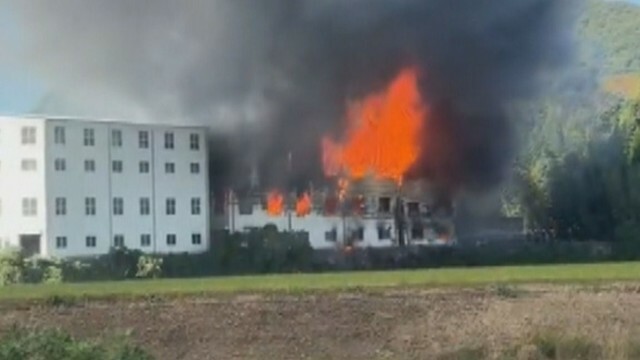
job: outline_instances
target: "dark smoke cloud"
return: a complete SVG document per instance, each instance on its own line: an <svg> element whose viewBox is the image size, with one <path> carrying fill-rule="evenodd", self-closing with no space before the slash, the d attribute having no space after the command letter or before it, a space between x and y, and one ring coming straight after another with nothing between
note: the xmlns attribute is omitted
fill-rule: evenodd
<svg viewBox="0 0 640 360"><path fill-rule="evenodd" d="M425 151L411 175L430 177L452 187L482 188L498 182L513 149L506 109L511 102L535 95L549 75L569 59L577 1L569 0L232 0L221 1L125 0L33 0L14 3L28 42L24 58L32 68L47 79L53 91L97 109L118 109L118 115L162 121L183 121L210 124L214 132L228 135L219 140L214 172L229 174L235 185L242 185L250 177L243 167L255 162L260 165L263 184L300 184L322 178L318 142L321 133L341 134L345 101L382 88L404 65L417 65L425 75L421 82L424 97L434 110L424 135ZM111 116L97 111L94 116Z"/></svg>

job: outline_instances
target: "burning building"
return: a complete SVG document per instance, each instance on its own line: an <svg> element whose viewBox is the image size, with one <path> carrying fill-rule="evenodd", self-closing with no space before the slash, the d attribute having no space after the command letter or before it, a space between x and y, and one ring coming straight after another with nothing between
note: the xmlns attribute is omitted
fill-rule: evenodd
<svg viewBox="0 0 640 360"><path fill-rule="evenodd" d="M316 249L339 247L382 247L412 245L446 245L455 243L454 218L453 207L440 204L424 188L425 184L417 182L405 183L401 188L392 182L367 178L355 182L349 190L343 193L329 190L315 190L298 195L273 191L266 193L256 193L240 196L234 192L227 193L223 214L225 227L232 232L240 232L273 224L281 231L306 232L311 246Z"/></svg>
<svg viewBox="0 0 640 360"><path fill-rule="evenodd" d="M381 230L379 236L401 244L414 238L437 239L413 223L432 224L436 208L451 209L451 199L461 192L485 193L501 183L517 150L514 135L520 116L509 111L513 105L534 99L563 73L570 62L580 0L530 0L508 1L482 0L324 0L216 0L186 4L170 0L148 2L106 1L79 6L72 0L54 2L12 2L12 11L25 33L25 48L9 50L6 54L23 54L15 63L33 68L63 101L52 101L41 113L90 113L90 118L128 118L159 122L172 119L209 127L210 188L215 192L219 211L227 213L223 226L236 230L275 222L280 229L320 229L321 238L349 239L346 223L351 222L364 242L377 241L377 229L392 227L392 236ZM439 223L423 227L450 237L452 233ZM424 214L420 221L411 221L409 214ZM352 202L365 204L353 211ZM80 25L65 20L71 17L80 21Z"/></svg>
<svg viewBox="0 0 640 360"><path fill-rule="evenodd" d="M418 71L412 67L401 71L384 90L366 96L362 99L349 104L346 116L346 132L341 142L324 135L320 140L323 172L331 184L320 190L306 189L301 193L273 190L265 194L259 191L240 198L233 191L226 195L224 212L226 227L233 232L273 224L282 231L308 232L311 245L316 249L334 246L385 246L417 244L450 244L454 242L453 207L451 203L442 204L435 196L436 192L424 179L404 180L420 156L420 138L429 110L423 102L418 87Z"/></svg>

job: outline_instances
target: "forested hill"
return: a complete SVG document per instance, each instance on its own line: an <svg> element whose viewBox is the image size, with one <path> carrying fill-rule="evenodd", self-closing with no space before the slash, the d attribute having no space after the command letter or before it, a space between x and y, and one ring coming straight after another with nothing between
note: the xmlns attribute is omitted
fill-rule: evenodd
<svg viewBox="0 0 640 360"><path fill-rule="evenodd" d="M640 72L640 5L622 1L590 0L580 26L579 30L583 40L589 48L587 61L592 65L598 66L604 74L610 75L631 72Z"/></svg>
<svg viewBox="0 0 640 360"><path fill-rule="evenodd" d="M623 1L589 0L578 28L580 38L579 51L580 63L575 72L567 71L558 78L559 87L546 93L536 102L525 105L515 123L518 128L520 152L513 166L513 177L502 187L502 211L508 215L519 215L525 217L528 229L549 238L587 240L626 241L640 247L640 6Z"/></svg>

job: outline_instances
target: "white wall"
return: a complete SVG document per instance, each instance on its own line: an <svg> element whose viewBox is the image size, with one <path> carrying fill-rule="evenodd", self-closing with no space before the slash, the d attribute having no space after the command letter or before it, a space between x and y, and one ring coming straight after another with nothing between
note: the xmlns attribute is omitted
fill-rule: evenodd
<svg viewBox="0 0 640 360"><path fill-rule="evenodd" d="M18 245L18 234L41 234L41 255L62 257L104 254L113 246L115 235L123 235L126 247L151 252L204 252L209 246L209 210L207 146L206 131L201 127L179 127L66 119L0 118L0 241L10 240L13 245ZM37 197L38 218L22 218L22 197ZM36 126L37 145L24 146L20 144L22 126ZM25 173L19 169L22 158L34 158L37 162L37 172ZM165 215L165 201L166 197L175 197L177 204L177 215ZM88 196L96 199L96 215L92 216L85 215L85 200ZM164 131L172 131L175 135L174 150L164 149ZM114 215L113 200L116 196L124 199L124 215ZM66 215L55 215L55 198L66 199ZM149 131L149 148L139 148L139 130ZM84 131L87 127L94 130L94 146L84 146ZM150 215L140 215L140 200L143 196L150 199ZM122 132L122 147L113 146L111 138L114 128ZM64 127L65 144L54 143L56 126ZM191 215L191 198L200 198L200 215ZM193 132L199 135L199 150L190 150L190 136ZM169 247L166 243L167 233L177 234L177 245ZM150 173L143 174L139 171L139 161L149 161ZM117 174L112 171L113 160L123 161L123 171ZM95 160L95 172L86 172L84 165L86 159ZM65 171L56 171L54 165L55 159L65 159ZM141 246L141 234L151 234L151 244L145 247ZM175 164L175 174L166 174L164 164L169 161ZM67 237L67 247L56 248L56 237ZM86 247L86 236L96 236L96 247ZM189 167L192 162L200 163L200 173L192 174ZM201 244L192 244L192 233L201 234Z"/></svg>
<svg viewBox="0 0 640 360"><path fill-rule="evenodd" d="M48 245L52 250L50 254L57 257L105 254L110 249L110 210L109 177L110 169L108 141L109 127L107 123L66 120L49 120L47 124L47 149L46 153L47 165L46 177L47 181L47 220L49 227ZM67 213L63 216L55 216L55 197L66 197ZM96 197L96 216L85 216L85 197ZM65 144L54 144L54 129L58 125L65 129ZM95 146L84 146L84 128L94 130ZM64 158L66 163L66 170L62 172L54 171L54 162L56 158ZM84 162L87 158L95 161L95 172L85 172ZM67 237L67 248L56 248L56 240L57 236ZM84 239L88 236L96 236L96 248L88 248Z"/></svg>
<svg viewBox="0 0 640 360"><path fill-rule="evenodd" d="M1 245L19 246L19 234L39 234L42 240L41 245L41 251L46 254L49 250L42 244L46 244L46 231L45 210L47 206L45 196L44 171L44 121L39 119L0 117L0 240L4 243ZM37 199L37 217L23 217L22 210L22 199L26 197L32 197ZM36 143L32 145L21 145L21 129L26 126L36 127ZM21 170L21 163L22 159L35 159L37 168L35 172L25 172Z"/></svg>
<svg viewBox="0 0 640 360"><path fill-rule="evenodd" d="M194 128L186 127L180 128L156 126L153 130L154 166L155 190L157 201L155 205L156 216L156 251L161 252L196 252L206 250L209 240L209 225L208 218L209 210L207 149L205 131L201 128ZM166 198L176 198L176 215L166 215ZM191 215L191 201L193 197L201 199L201 215ZM190 136L193 133L199 134L201 148L197 151L190 149ZM174 149L166 149L164 136L167 131L174 132ZM166 240L167 234L175 234L177 238L177 246L169 246ZM165 166L166 162L173 162L175 166L175 174L165 174ZM200 174L191 174L190 166L192 162L200 163ZM195 233L201 234L202 242L199 246L192 244L192 235Z"/></svg>
<svg viewBox="0 0 640 360"><path fill-rule="evenodd" d="M260 204L253 205L253 210L251 214L240 214L239 210L238 201L235 197L231 196L227 205L226 214L227 228L232 232L241 232L253 228L261 228L267 224L272 224L282 231L303 231L309 234L310 245L315 249L325 249L335 247L350 238L352 232L360 228L364 229L364 239L355 243L357 247L388 247L397 244L397 232L394 219L390 214L381 214L377 212L378 198L368 198L363 216L348 216L344 218L337 216L327 216L315 210L309 215L302 217L297 217L294 211L285 210L281 216L269 216ZM446 245L452 243L438 238L430 227L425 225L422 238L414 239L411 235L411 221L408 221L404 232L406 244L423 245ZM390 228L391 238L379 240L378 227ZM326 240L325 233L335 228L337 233L337 243Z"/></svg>
<svg viewBox="0 0 640 360"><path fill-rule="evenodd" d="M118 235L124 236L125 247L132 249L138 249L149 252L153 251L154 227L154 215L152 211L148 215L142 215L140 211L140 198L150 198L151 211L154 203L153 182L153 171L154 167L153 158L152 138L153 132L148 126L117 123L109 124L109 134L111 139L114 130L119 130L122 135L122 146L116 147L110 142L110 162L121 161L123 165L123 173L110 172L111 198L123 198L124 208L123 215L115 215L113 207L113 199L111 205L111 219L112 225L110 237L110 242L114 245L114 238ZM139 148L139 131L147 131L149 135L149 148ZM141 246L141 234L151 234L152 243L148 246ZM150 168L149 173L140 173L139 165L140 161L147 161Z"/></svg>
<svg viewBox="0 0 640 360"><path fill-rule="evenodd" d="M392 245L392 239L378 239L378 225L391 226L393 235L394 222L391 218L365 218L329 216L315 212L303 217L298 217L295 212L286 210L279 216L271 216L259 205L255 205L251 214L240 215L238 205L233 200L229 205L227 213L227 221L230 231L245 231L251 228L260 228L268 224L273 224L281 231L303 231L308 233L310 245L315 249L325 249L332 248L342 243L349 234L360 227L364 227L364 240L356 244L361 247L383 247ZM325 233L335 228L337 233L337 242L327 241Z"/></svg>

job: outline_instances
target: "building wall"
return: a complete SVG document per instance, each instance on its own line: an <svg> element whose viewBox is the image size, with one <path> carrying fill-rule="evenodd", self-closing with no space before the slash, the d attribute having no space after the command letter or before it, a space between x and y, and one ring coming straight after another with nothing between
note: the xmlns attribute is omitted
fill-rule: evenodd
<svg viewBox="0 0 640 360"><path fill-rule="evenodd" d="M208 174L206 132L202 127L183 127L61 119L25 119L7 118L0 121L0 150L0 238L10 239L13 246L18 245L18 234L42 234L42 255L61 257L106 254L115 243L115 236L122 236L126 247L149 252L204 252L209 246L209 221ZM21 198L28 195L38 197L38 218L23 218L21 211ZM31 124L38 125L36 146L20 146L20 127ZM34 157L38 164L37 172L27 174L20 171L21 157ZM176 199L176 212L172 216L166 213L165 200L170 197ZM164 149L164 135L168 130L174 134L174 149ZM86 198L95 198L95 215L86 214ZM139 131L148 131L149 148L140 147ZM121 216L114 213L114 198L123 198L123 212ZM191 198L200 198L200 214L192 215L191 210ZM140 198L149 198L150 211L148 215L141 213ZM56 198L64 199L66 210L64 214L56 214ZM94 141L92 146L85 145L85 129L93 129ZM56 143L56 127L64 128L64 143ZM190 134L198 134L198 151L190 148ZM166 237L169 233L176 235L176 245L167 246ZM149 162L149 173L140 173L140 161ZM165 173L165 162L173 162L175 173ZM95 165L93 172L85 170L85 160L92 160ZM96 247L87 247L87 236L96 237ZM151 243L143 247L141 239L143 234L149 234ZM190 163L199 163L199 172L193 175L190 170ZM113 161L121 161L122 172L114 172ZM114 131L120 131L122 141L114 144ZM192 234L200 234L200 244L192 244ZM56 169L55 163L61 159L65 162L64 169ZM61 247L56 238L66 238L66 244Z"/></svg>
<svg viewBox="0 0 640 360"><path fill-rule="evenodd" d="M329 249L344 243L345 239L349 238L351 233L362 227L364 231L364 236L362 240L357 242L355 246L368 247L382 247L394 245L392 239L378 239L378 226L390 227L392 235L394 231L394 224L392 218L367 218L328 216L317 212L313 212L307 216L299 217L292 211L285 211L279 216L269 216L261 205L255 205L251 214L240 214L237 203L231 202L227 212L227 219L228 227L231 232L242 232L254 228L261 228L268 224L273 224L281 231L300 231L308 233L310 245L315 249ZM336 232L336 241L326 239L326 232L332 231L334 228Z"/></svg>
<svg viewBox="0 0 640 360"><path fill-rule="evenodd" d="M109 127L108 123L87 122L68 120L49 120L46 127L46 171L47 217L49 232L47 242L53 256L59 257L103 254L109 252L111 227L110 218L110 184ZM88 196L96 199L96 216L86 216L85 211L85 200ZM66 199L66 215L55 215L55 200L57 196ZM63 127L65 135L65 144L55 144L54 139L55 127ZM94 146L84 146L84 129L92 129L94 133ZM54 167L56 159L64 159L66 166L65 171L56 171ZM84 160L93 160L95 165L94 173L85 171ZM86 236L96 237L96 247L86 247ZM56 237L66 237L67 247L56 247Z"/></svg>
<svg viewBox="0 0 640 360"><path fill-rule="evenodd" d="M47 227L45 213L47 206L45 195L44 128L44 121L39 119L0 117L0 246L19 246L19 234L32 235L38 235L42 238L41 247L42 253L46 254L49 250L42 244L46 244ZM32 217L24 217L22 211L22 198L36 198L37 214ZM21 131L23 127L35 127L35 144L23 145L21 141ZM22 171L21 162L26 159L35 160L36 167L34 171Z"/></svg>
<svg viewBox="0 0 640 360"><path fill-rule="evenodd" d="M392 215L388 213L381 213L377 212L378 197L366 197L364 212L362 216L328 216L317 210L306 216L298 217L293 210L285 210L281 216L269 216L260 204L255 204L251 213L240 214L237 198L231 196L227 205L226 218L227 228L232 232L242 232L252 228L261 228L268 224L273 224L281 231L300 231L308 233L310 245L315 249L326 249L350 243L353 238L353 233L359 229L363 231L363 237L353 244L358 247L388 247L397 244L397 231L395 221ZM422 225L423 231L422 236L415 238L411 234L412 220L408 218L406 224L404 235L407 244L420 245L445 245L452 242L439 238L427 225L426 217L418 217L413 220ZM331 241L326 238L326 232L334 230L336 231L336 241ZM379 228L387 229L391 236L380 238L379 234Z"/></svg>
<svg viewBox="0 0 640 360"><path fill-rule="evenodd" d="M202 128L187 128L179 129L159 126L154 128L153 144L154 152L154 169L156 201L155 205L156 221L156 250L160 252L189 251L195 252L206 250L209 237L209 224L208 169L206 135ZM166 201L169 197L176 200L176 215L168 215L166 211ZM191 215L191 198L199 198L201 205L200 215ZM190 134L199 134L199 150L190 150ZM168 131L174 134L174 149L165 148L165 135ZM175 164L175 174L165 174L165 164L169 162ZM200 168L199 174L191 174L190 169L190 163L198 163ZM176 234L176 245L172 246L167 243L168 234ZM198 245L192 243L192 234L201 234L202 242Z"/></svg>

